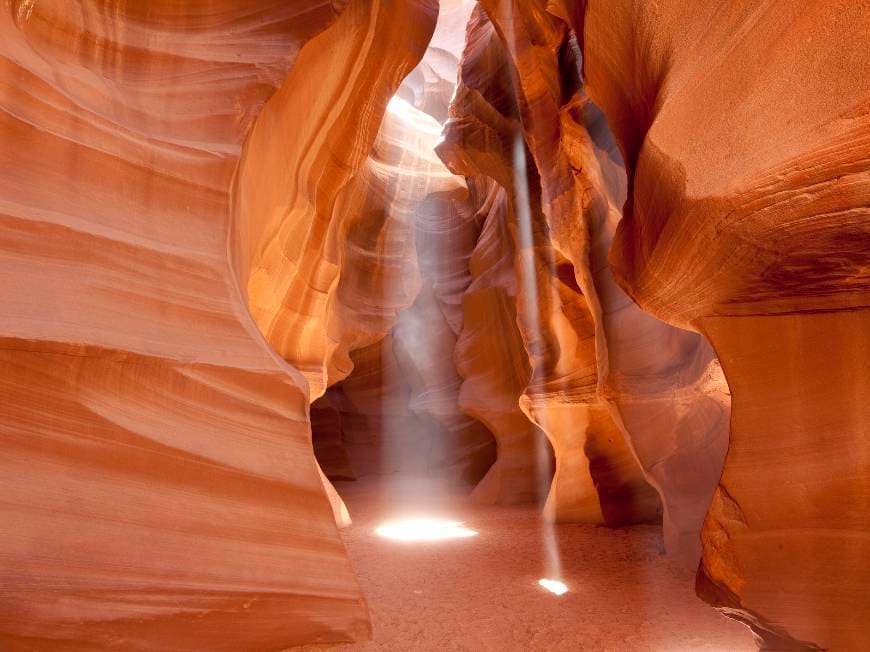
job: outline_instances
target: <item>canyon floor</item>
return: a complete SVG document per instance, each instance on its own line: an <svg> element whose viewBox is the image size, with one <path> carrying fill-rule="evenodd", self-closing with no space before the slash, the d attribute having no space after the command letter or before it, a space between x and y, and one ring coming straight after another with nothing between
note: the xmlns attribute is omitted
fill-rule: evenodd
<svg viewBox="0 0 870 652"><path fill-rule="evenodd" d="M561 577L570 591L558 597L538 586L538 580L546 576L545 532L536 509L529 507L482 507L427 485L389 484L364 482L336 483L355 521L342 534L372 615L374 642L335 646L304 646L293 650L401 650L510 651L531 650L650 651L755 651L750 630L712 610L693 594L693 575L674 567L664 555L659 527L649 526L615 529L577 525L559 525L553 528L562 564ZM430 542L401 542L380 538L374 530L385 521L413 513L453 519L478 532L474 537Z"/></svg>

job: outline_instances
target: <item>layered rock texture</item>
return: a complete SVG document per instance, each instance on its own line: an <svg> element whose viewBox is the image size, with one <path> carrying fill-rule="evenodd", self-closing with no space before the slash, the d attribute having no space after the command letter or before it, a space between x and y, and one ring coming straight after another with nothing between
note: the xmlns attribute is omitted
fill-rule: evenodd
<svg viewBox="0 0 870 652"><path fill-rule="evenodd" d="M732 394L730 447L703 533L704 556L698 583L702 597L752 625L767 646L858 650L867 645L870 616L870 451L868 399L870 289L870 165L870 5L865 2L773 2L750 6L739 3L619 2L586 2L583 61L591 97L602 107L621 146L629 176L629 201L609 256L619 282L645 310L672 324L704 333L718 353Z"/></svg>
<svg viewBox="0 0 870 652"><path fill-rule="evenodd" d="M488 505L540 501L547 520L619 526L660 520L670 558L698 572L697 591L708 602L751 626L767 649L862 650L870 636L870 208L870 4L864 0L733 2L602 0L302 0L119 1L8 0L0 13L0 294L0 415L2 502L0 509L0 648L16 650L278 650L298 643L358 640L371 635L367 611L337 530L350 516L329 481L398 474L438 479Z"/></svg>
<svg viewBox="0 0 870 652"><path fill-rule="evenodd" d="M274 349L304 374L315 398L351 371L349 352L378 341L391 327L399 310L411 304L419 288L413 245L413 215L418 205L428 194L458 185L449 173L430 169L441 164L424 141L437 135L437 127L427 130L414 122L427 116L387 109L388 101L422 56L435 25L438 5L427 3L356 3L348 5L333 29L301 54L280 90L264 108L247 141L238 173L236 216L239 239L238 256L252 314Z"/></svg>
<svg viewBox="0 0 870 652"><path fill-rule="evenodd" d="M256 117L301 87L291 69L310 75L330 44L353 49L381 30L403 31L404 38L376 46L377 67L349 56L348 65L363 79L382 79L382 100L360 93L360 100L384 104L402 76L416 64L434 25L434 8L426 4L353 2L340 14L323 2L108 3L8 2L0 16L3 239L0 254L4 274L2 336L3 523L0 550L4 598L0 604L0 640L5 649L278 649L294 643L351 639L369 635L366 610L339 539L311 452L308 418L309 380L275 354L249 315L243 282L252 268L251 223L231 202L235 170L241 191L247 178L241 144ZM333 69L335 92L347 91L347 77ZM362 144L350 154L364 160L368 149ZM321 91L330 75L323 69L317 82ZM262 178L261 193L277 187ZM285 160L274 173L294 170ZM321 123L311 134L331 133ZM420 30L409 34L406 18ZM255 129L248 153L257 147ZM375 134L379 117L369 117Z"/></svg>
<svg viewBox="0 0 870 652"><path fill-rule="evenodd" d="M433 151L440 134L440 123L425 111L439 100L446 105L443 84L421 87L419 99L414 94L415 73L398 88L408 72L435 69L439 60L451 55L448 47L425 50L435 27L435 7L426 5L396 7L384 3L371 17L370 32L359 30L349 7L331 32L301 55L284 85L265 108L249 138L239 171L238 216L240 251L252 314L276 352L305 374L314 400L342 381L325 399L342 417L324 423L324 437L333 442L332 453L340 465L325 472L335 478L407 471L435 473L476 482L493 460L493 441L485 427L458 410L459 381L452 358L455 335L449 323L451 294L462 291L456 284L449 229L462 233L467 193L464 181L450 173ZM336 71L335 58L347 63L345 72ZM405 50L390 47L398 41L409 44ZM323 82L331 78L335 87L329 92ZM337 504L335 513L344 520L343 509Z"/></svg>
<svg viewBox="0 0 870 652"><path fill-rule="evenodd" d="M524 147L514 75L494 75L480 64L502 59L501 74L512 65L494 27L479 6L471 18L460 81L438 153L459 177L452 177L453 188L432 189L430 170L397 162L428 196L407 216L415 224L413 250L406 249L409 276L415 255L421 290L413 306L401 309L391 336L350 355L355 370L327 398L341 410L342 440L356 477L376 473L435 471L438 475L477 480L492 460L486 453L491 432L497 444L496 460L474 492L479 501L494 503L517 503L547 498L546 515L557 521L622 524L658 519L659 503L598 391L595 325L587 299L576 281L573 266L554 246L541 202L539 176ZM482 133L472 113L484 109L468 101L477 92L503 117L491 130L506 143L504 150L476 150L475 141ZM432 106L441 84L417 86L413 72L398 92L424 109ZM425 122L409 103L392 100L393 112ZM430 153L438 138L412 138L406 132L403 143L427 143ZM340 477L347 472L341 465L327 474ZM432 46L416 70L426 69ZM389 111L379 138L390 129ZM323 437L336 440L327 426ZM446 50L436 47L433 52L443 57Z"/></svg>
<svg viewBox="0 0 870 652"><path fill-rule="evenodd" d="M511 55L514 35L501 33L498 11L508 11L510 7L479 7L470 21L460 81L439 153L455 172L468 176L483 175L495 186L486 202L490 222L478 245L481 268L488 271L471 286L506 290L518 329L515 346L504 349L504 359L515 366L520 360L528 368L512 375L519 381L509 399L523 411L514 418L528 418L535 428L525 436L527 449L542 448L534 443L536 430L546 434L555 452L555 473L547 504L547 515L557 520L622 524L658 518L658 499L641 475L640 468L599 394L594 307L577 281L582 274L555 241L555 234L546 216L545 177L538 173L539 166L548 164L535 156L534 141L526 132L531 117L524 116L526 102L521 73ZM513 30L519 23L514 14L502 18ZM511 423L503 429L514 439L519 429ZM517 459L529 460L528 450L519 452ZM501 244L492 245L486 240L498 237ZM579 255L576 260L586 266L586 259ZM560 32L567 40L567 29Z"/></svg>

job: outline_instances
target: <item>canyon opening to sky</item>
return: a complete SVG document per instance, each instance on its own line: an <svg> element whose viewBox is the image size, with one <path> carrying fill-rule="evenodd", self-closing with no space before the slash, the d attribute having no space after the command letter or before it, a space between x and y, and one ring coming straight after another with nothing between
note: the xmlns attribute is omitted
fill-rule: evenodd
<svg viewBox="0 0 870 652"><path fill-rule="evenodd" d="M267 652L285 650L702 651L783 650L864 652L870 640L870 0L178 0L8 0L0 10L0 339L0 652Z"/></svg>

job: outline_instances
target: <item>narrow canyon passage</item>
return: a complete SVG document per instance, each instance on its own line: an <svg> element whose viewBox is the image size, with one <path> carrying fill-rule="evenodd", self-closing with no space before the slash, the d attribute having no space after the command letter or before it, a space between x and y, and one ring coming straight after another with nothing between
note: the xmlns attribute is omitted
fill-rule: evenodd
<svg viewBox="0 0 870 652"><path fill-rule="evenodd" d="M867 652L870 643L870 0L10 0L0 18L0 652L276 652L280 650L679 651Z"/></svg>
<svg viewBox="0 0 870 652"><path fill-rule="evenodd" d="M372 620L373 642L349 644L347 650L748 650L756 647L749 629L704 607L693 592L701 510L689 501L709 500L723 456L721 412L727 413L727 389L688 388L689 402L708 400L708 421L694 437L705 447L708 430L719 434L709 453L693 454L693 469L680 470L689 486L667 515L672 556L666 556L660 501L598 392L594 316L572 261L557 248L542 205L541 177L521 135L520 83L507 68L474 71L475 64L509 66L507 51L486 14L474 2L441 2L436 29L423 56L389 101L368 162L382 191L367 195L373 214L354 215L335 298L359 314L379 314L381 333L372 328L367 345L348 351L350 373L338 372L311 406L312 442L320 467L336 488L352 522L340 530ZM621 160L603 118L590 106L574 128L594 135L594 180L613 204L624 201L625 181ZM695 366L716 378L718 367L704 340L651 319L636 325L622 317L619 334L635 346L639 331L652 328L686 342L687 352L646 351L640 364ZM494 163L476 154L466 124L477 124L481 96L503 115L509 147L505 160ZM601 227L596 261L611 310L625 314L626 298L614 288L601 261L612 233ZM362 281L354 277L355 266L374 276ZM657 392L674 391L672 375ZM664 402L647 388L645 400Z"/></svg>

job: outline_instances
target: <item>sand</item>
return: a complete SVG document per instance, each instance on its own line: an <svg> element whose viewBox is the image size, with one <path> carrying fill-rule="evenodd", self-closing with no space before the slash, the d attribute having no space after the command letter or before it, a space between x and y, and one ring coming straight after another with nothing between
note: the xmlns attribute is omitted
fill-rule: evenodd
<svg viewBox="0 0 870 652"><path fill-rule="evenodd" d="M570 592L558 597L539 587L538 580L548 575L541 520L533 507L481 507L457 497L432 500L437 494L429 488L413 489L365 482L337 484L355 522L342 534L370 610L375 637L371 643L326 647L305 646L296 650L432 650L447 651L580 650L623 651L755 651L752 633L744 626L717 613L693 595L693 574L678 570L664 555L659 527L645 526L620 529L575 525L559 525L554 528L562 563L562 578ZM402 513L418 512L455 519L479 533L475 537L424 543L397 542L378 537L374 531L378 525ZM395 506L389 497L399 493L406 497L415 493L430 499L431 506L414 510Z"/></svg>

